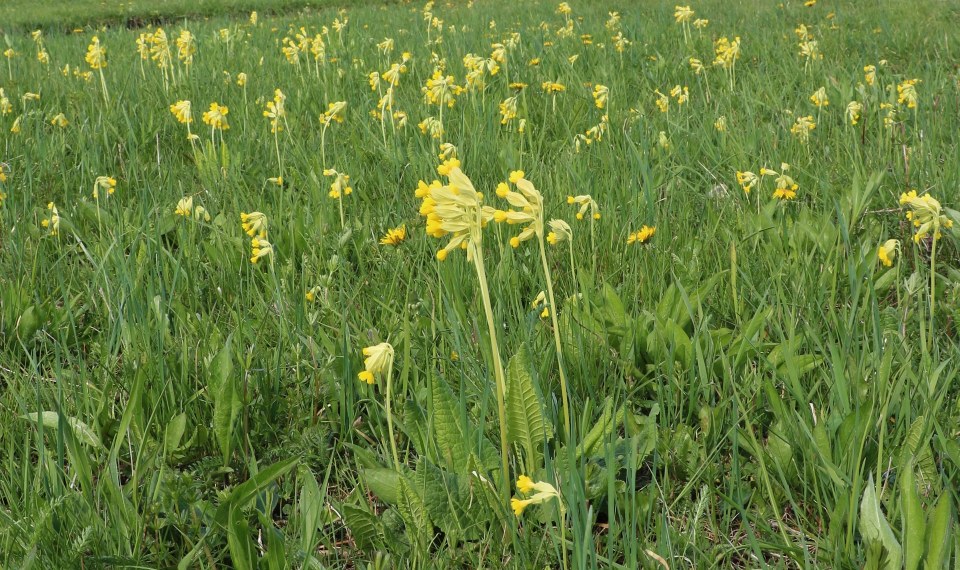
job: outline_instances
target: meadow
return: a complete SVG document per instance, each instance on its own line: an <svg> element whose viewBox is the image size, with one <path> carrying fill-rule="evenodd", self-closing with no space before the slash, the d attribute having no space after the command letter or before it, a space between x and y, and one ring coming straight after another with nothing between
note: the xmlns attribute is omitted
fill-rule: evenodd
<svg viewBox="0 0 960 570"><path fill-rule="evenodd" d="M62 3L27 13L13 1L4 20L0 84L0 568L820 568L960 568L957 504L960 487L960 253L960 146L960 8L954 2L700 1L687 7L659 1L286 2L279 0L98 3L95 13Z"/></svg>

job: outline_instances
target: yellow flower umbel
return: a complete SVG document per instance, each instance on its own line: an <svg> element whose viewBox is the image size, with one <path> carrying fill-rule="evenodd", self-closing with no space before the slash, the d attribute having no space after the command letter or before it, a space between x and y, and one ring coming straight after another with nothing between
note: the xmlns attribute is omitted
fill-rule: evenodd
<svg viewBox="0 0 960 570"><path fill-rule="evenodd" d="M736 174L737 181L744 190L745 194L749 195L753 187L756 186L760 179L755 173L748 171L737 171Z"/></svg>
<svg viewBox="0 0 960 570"><path fill-rule="evenodd" d="M540 318L544 319L548 318L550 314L549 307L546 300L546 294L544 291L540 291L531 304L531 308L540 312Z"/></svg>
<svg viewBox="0 0 960 570"><path fill-rule="evenodd" d="M175 211L175 215L186 217L194 217L194 220L201 221L211 222L211 217L204 207L197 205L195 208L193 202L193 197L189 196L180 199L177 204Z"/></svg>
<svg viewBox="0 0 960 570"><path fill-rule="evenodd" d="M475 190L472 183L462 171L459 159L449 159L438 167L438 172L450 180L446 185L435 179L429 186L421 180L415 194L423 201L419 213L426 218L426 234L436 238L441 238L452 234L450 241L437 252L437 259L444 260L452 250L459 248L466 249L468 261L474 261L474 245L479 245L482 240L482 230L488 222L494 219L494 208L483 205L483 196Z"/></svg>
<svg viewBox="0 0 960 570"><path fill-rule="evenodd" d="M829 105L829 100L824 87L820 87L811 95L810 100L816 107L821 108Z"/></svg>
<svg viewBox="0 0 960 570"><path fill-rule="evenodd" d="M791 127L790 131L801 143L805 144L809 139L809 133L816 128L813 116L807 116L802 116L797 118L795 124Z"/></svg>
<svg viewBox="0 0 960 570"><path fill-rule="evenodd" d="M333 169L325 169L323 173L324 176L333 177L333 182L331 183L330 190L328 194L330 198L339 199L343 196L351 194L353 190L349 184L350 176L347 174L339 172Z"/></svg>
<svg viewBox="0 0 960 570"><path fill-rule="evenodd" d="M50 120L50 124L58 127L62 129L68 126L69 122L63 113L59 113Z"/></svg>
<svg viewBox="0 0 960 570"><path fill-rule="evenodd" d="M285 117L285 107L284 105L286 97L280 89L275 89L274 100L266 102L266 108L263 112L263 116L270 119L271 132L275 134L283 130L283 126L280 121Z"/></svg>
<svg viewBox="0 0 960 570"><path fill-rule="evenodd" d="M878 260L886 267L891 267L896 256L896 254L900 247L900 243L899 240L893 239L889 239L878 247Z"/></svg>
<svg viewBox="0 0 960 570"><path fill-rule="evenodd" d="M572 241L572 228L564 220L554 219L547 222L551 230L546 237L548 243L555 245L568 241Z"/></svg>
<svg viewBox="0 0 960 570"><path fill-rule="evenodd" d="M268 257L273 254L273 245L263 237L255 237L251 239L251 256L250 260L252 264L257 264L260 259Z"/></svg>
<svg viewBox="0 0 960 570"><path fill-rule="evenodd" d="M901 194L899 205L908 207L906 214L907 219L911 221L915 228L914 240L916 244L929 235L932 235L935 241L941 238L941 228L951 228L954 222L942 213L941 203L928 194L918 197L916 189L909 192Z"/></svg>
<svg viewBox="0 0 960 570"><path fill-rule="evenodd" d="M384 342L376 345L363 348L362 351L364 358L364 370L357 374L360 380L369 384L374 384L378 375L385 374L392 363L394 356L394 348L388 343Z"/></svg>
<svg viewBox="0 0 960 570"><path fill-rule="evenodd" d="M607 105L609 93L609 87L598 84L594 86L593 95L595 106L599 109L605 109Z"/></svg>
<svg viewBox="0 0 960 570"><path fill-rule="evenodd" d="M872 65L868 65L863 68L865 75L865 80L868 85L873 86L876 81L876 66Z"/></svg>
<svg viewBox="0 0 960 570"><path fill-rule="evenodd" d="M210 105L209 110L203 113L202 119L205 124L210 125L212 130L221 130L221 131L229 129L229 124L227 123L226 116L229 112L228 107L220 105L216 102L212 102Z"/></svg>
<svg viewBox="0 0 960 570"><path fill-rule="evenodd" d="M851 125L857 125L861 115L863 107L862 104L857 101L852 101L847 105L845 113L846 117Z"/></svg>
<svg viewBox="0 0 960 570"><path fill-rule="evenodd" d="M397 246L401 243L406 240L407 232L405 225L400 225L399 227L390 229L387 232L380 240L380 245Z"/></svg>
<svg viewBox="0 0 960 570"><path fill-rule="evenodd" d="M108 93L102 69L107 66L106 48L102 46L98 37L94 36L91 41L86 54L85 59L91 68L99 73L102 88L105 101L108 101Z"/></svg>
<svg viewBox="0 0 960 570"><path fill-rule="evenodd" d="M58 210L56 206L53 202L49 202L47 206L49 213L48 217L41 221L41 226L48 229L51 236L55 236L59 234L60 218Z"/></svg>
<svg viewBox="0 0 960 570"><path fill-rule="evenodd" d="M190 100L180 100L170 106L170 111L181 124L189 125L193 122L191 104Z"/></svg>
<svg viewBox="0 0 960 570"><path fill-rule="evenodd" d="M534 482L532 479L525 475L519 475L516 485L519 494L524 495L534 494L526 499L522 499L515 497L511 499L511 508L517 517L521 516L523 512L528 506L543 503L551 499L556 499L561 510L564 510L560 495L556 488L552 485L543 481Z"/></svg>
<svg viewBox="0 0 960 570"><path fill-rule="evenodd" d="M252 237L257 236L265 238L267 236L268 224L267 216L261 212L242 213L242 211L240 215L242 228L247 235Z"/></svg>
<svg viewBox="0 0 960 570"><path fill-rule="evenodd" d="M516 185L519 192L512 191L506 183L500 183L496 190L497 196L506 199L509 204L519 210L497 210L494 214L494 220L499 223L504 222L511 224L528 224L518 235L511 238L510 243L512 247L517 248L523 242L535 236L542 237L544 229L542 211L543 207L542 196L528 179L524 179L524 171L513 171L509 177L510 182Z"/></svg>
<svg viewBox="0 0 960 570"><path fill-rule="evenodd" d="M113 195L115 191L117 182L115 178L106 176L100 176L95 179L92 193L93 199L99 199L99 190L105 190L108 195Z"/></svg>
<svg viewBox="0 0 960 570"><path fill-rule="evenodd" d="M454 77L450 75L444 76L442 72L439 68L435 68L433 75L426 82L422 90L426 102L431 105L452 108L456 101L456 97L463 93L464 89L463 87L456 85Z"/></svg>
<svg viewBox="0 0 960 570"><path fill-rule="evenodd" d="M322 126L321 135L321 144L322 166L326 169L325 150L325 133L332 123L344 123L345 111L347 104L345 101L329 102L326 111L320 115L319 120Z"/></svg>
<svg viewBox="0 0 960 570"><path fill-rule="evenodd" d="M643 225L639 231L629 234L627 240L627 244L631 245L635 243L643 245L648 243L654 236L656 232L656 226L650 227L652 226Z"/></svg>
<svg viewBox="0 0 960 570"><path fill-rule="evenodd" d="M594 201L590 195L579 195L575 196L567 196L567 203L571 205L578 205L579 209L576 215L576 220L583 220L585 215L590 210L593 220L599 220L601 216L599 211L599 207L596 201Z"/></svg>
<svg viewBox="0 0 960 570"><path fill-rule="evenodd" d="M915 86L920 81L917 79L908 79L897 85L898 99L898 103L902 104L906 103L907 107L914 110L917 106L918 95Z"/></svg>
<svg viewBox="0 0 960 570"><path fill-rule="evenodd" d="M775 189L773 197L783 200L791 200L796 198L796 193L798 189L798 185L786 172L791 166L786 163L781 163L781 173L765 168L761 168L760 172L762 176L776 176L775 181Z"/></svg>
<svg viewBox="0 0 960 570"><path fill-rule="evenodd" d="M541 84L542 91L551 96L552 104L552 111L556 112L556 95L565 91L566 87L562 84L558 82L546 81Z"/></svg>

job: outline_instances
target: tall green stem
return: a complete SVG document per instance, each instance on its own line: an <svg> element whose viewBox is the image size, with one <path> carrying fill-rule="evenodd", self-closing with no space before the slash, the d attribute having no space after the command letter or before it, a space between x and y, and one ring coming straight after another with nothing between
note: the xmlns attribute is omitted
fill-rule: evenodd
<svg viewBox="0 0 960 570"><path fill-rule="evenodd" d="M471 239L469 247L472 251L472 258L478 277L484 309L488 326L492 355L493 355L500 433L502 484L501 489L505 502L509 503L510 493L510 482L508 458L507 424L505 404L505 374L500 354L495 323L485 271L481 245Z"/></svg>
<svg viewBox="0 0 960 570"><path fill-rule="evenodd" d="M539 245L540 255L546 283L549 306L549 312L551 317L557 353L561 390L565 432L565 436L569 442L572 434L570 420L570 412L567 388L567 382L564 370L564 362L561 341L557 316L557 307L554 295L552 278L546 256L543 236L539 235L537 240Z"/></svg>
<svg viewBox="0 0 960 570"><path fill-rule="evenodd" d="M400 474L400 465L396 445L396 441L394 433L391 403L392 389L393 363L392 357L388 366L386 386L386 396L385 394L386 403L385 407L387 416L388 430L390 440L391 450L394 462L395 470Z"/></svg>
<svg viewBox="0 0 960 570"><path fill-rule="evenodd" d="M930 272L930 335L929 337L932 345L934 336L935 300L935 280L936 276L935 271L935 262L937 247L937 234L938 229L935 229L933 236L931 249Z"/></svg>

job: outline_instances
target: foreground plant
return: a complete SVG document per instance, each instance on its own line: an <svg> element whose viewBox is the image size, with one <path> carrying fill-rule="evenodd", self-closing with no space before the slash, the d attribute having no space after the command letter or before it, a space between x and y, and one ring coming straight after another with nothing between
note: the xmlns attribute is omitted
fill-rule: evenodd
<svg viewBox="0 0 960 570"><path fill-rule="evenodd" d="M930 260L930 334L932 338L934 332L936 264L937 244L942 236L941 229L952 227L953 221L944 214L940 203L927 193L919 197L916 189L909 192L902 193L899 202L901 206L907 206L906 218L911 221L916 229L914 236L914 244L919 244L921 240L929 236L931 241Z"/></svg>
<svg viewBox="0 0 960 570"><path fill-rule="evenodd" d="M358 374L359 380L370 385L375 384L377 376L386 375L385 407L387 416L388 430L395 470L400 473L400 465L395 440L391 405L392 377L394 354L394 347L385 341L379 344L363 348L362 353L364 357L364 370Z"/></svg>

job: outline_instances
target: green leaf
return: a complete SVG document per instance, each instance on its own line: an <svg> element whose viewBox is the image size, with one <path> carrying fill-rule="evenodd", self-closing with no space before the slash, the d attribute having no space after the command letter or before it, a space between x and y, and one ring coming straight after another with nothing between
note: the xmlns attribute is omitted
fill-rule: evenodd
<svg viewBox="0 0 960 570"><path fill-rule="evenodd" d="M398 487L399 491L398 496L397 508L408 529L408 533L414 537L421 550L425 550L433 536L433 526L430 520L422 497L404 477L400 477Z"/></svg>
<svg viewBox="0 0 960 570"><path fill-rule="evenodd" d="M224 346L211 363L209 373L209 388L214 401L214 408L213 427L225 464L228 463L232 450L233 436L233 425L242 405L239 392L233 372L232 335L227 338Z"/></svg>
<svg viewBox="0 0 960 570"><path fill-rule="evenodd" d="M235 487L218 507L215 518L220 524L226 525L230 514L230 509L235 507L240 508L244 506L272 483L276 479L284 475L298 463L299 458L293 458L274 464L258 473L243 483Z"/></svg>
<svg viewBox="0 0 960 570"><path fill-rule="evenodd" d="M179 448L186 426L186 413L180 413L172 418L166 426L164 440L164 455L168 457Z"/></svg>
<svg viewBox="0 0 960 570"><path fill-rule="evenodd" d="M900 494L902 517L902 536L904 543L905 570L916 570L919 566L924 550L924 542L926 530L926 524L919 495L916 488L913 465L912 464L900 471Z"/></svg>
<svg viewBox="0 0 960 570"><path fill-rule="evenodd" d="M887 553L886 562L886 570L900 570L902 560L902 550L900 544L896 539L890 526L883 512L878 498L876 494L874 481L871 474L862 499L860 509L860 532L868 546L872 543L880 543Z"/></svg>
<svg viewBox="0 0 960 570"><path fill-rule="evenodd" d="M308 468L303 468L300 475L302 482L298 507L301 523L301 548L309 559L314 550L314 539L319 526L324 506L324 496L312 471Z"/></svg>
<svg viewBox="0 0 960 570"><path fill-rule="evenodd" d="M239 508L231 508L229 512L227 531L227 538L231 559L231 567L240 570L253 570L256 558L255 549L250 537L250 530L249 525Z"/></svg>
<svg viewBox="0 0 960 570"><path fill-rule="evenodd" d="M538 454L541 445L552 437L552 429L545 420L543 410L543 403L536 388L531 374L528 350L524 345L508 363L506 374L507 380L506 410L507 414L507 432L510 443L519 443L524 447L528 472L534 466L539 465Z"/></svg>
<svg viewBox="0 0 960 570"><path fill-rule="evenodd" d="M440 455L450 469L455 469L465 464L468 452L468 444L451 391L444 381L438 377L433 377L431 383L431 416L434 439Z"/></svg>
<svg viewBox="0 0 960 570"><path fill-rule="evenodd" d="M950 559L947 549L949 542L953 535L952 530L953 525L952 514L952 501L950 492L944 492L940 497L927 522L927 534L926 557L924 563L925 570L938 570L945 567L945 563Z"/></svg>
<svg viewBox="0 0 960 570"><path fill-rule="evenodd" d="M392 469L380 468L367 468L362 471L362 476L367 485L374 494L384 502L393 505L397 505L399 498L399 486L400 474Z"/></svg>
<svg viewBox="0 0 960 570"><path fill-rule="evenodd" d="M96 449L103 449L101 441L95 432L83 422L73 417L66 416L65 419L78 441ZM45 427L51 429L58 429L60 417L56 411L45 411L40 413L29 413L20 417L26 419L34 423L40 423Z"/></svg>

